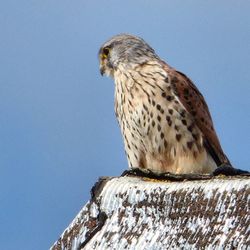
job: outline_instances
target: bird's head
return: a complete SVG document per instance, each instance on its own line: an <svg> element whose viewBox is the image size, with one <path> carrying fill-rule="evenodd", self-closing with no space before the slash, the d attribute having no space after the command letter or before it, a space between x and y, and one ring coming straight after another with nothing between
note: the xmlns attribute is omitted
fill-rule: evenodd
<svg viewBox="0 0 250 250"><path fill-rule="evenodd" d="M137 66L146 62L153 59L158 58L153 49L142 39L138 37L127 34L121 34L113 37L103 44L99 51L100 69L101 75L105 74L109 76L114 76L114 71L118 69L121 65L123 69L127 70Z"/></svg>

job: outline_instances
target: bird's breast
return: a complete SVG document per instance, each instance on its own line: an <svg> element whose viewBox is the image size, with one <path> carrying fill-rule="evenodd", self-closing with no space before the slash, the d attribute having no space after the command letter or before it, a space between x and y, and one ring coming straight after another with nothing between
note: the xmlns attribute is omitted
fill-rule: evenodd
<svg viewBox="0 0 250 250"><path fill-rule="evenodd" d="M146 69L142 67L141 71L125 72L115 75L115 112L120 125L124 141L126 153L131 166L152 167L154 171L159 171L182 172L189 171L194 165L202 168L207 165L214 167L204 149L202 133L195 123L192 116L186 109L180 101L173 88L166 72L162 71L160 67L152 66L148 65ZM184 161L187 167L186 170L178 167L184 166Z"/></svg>

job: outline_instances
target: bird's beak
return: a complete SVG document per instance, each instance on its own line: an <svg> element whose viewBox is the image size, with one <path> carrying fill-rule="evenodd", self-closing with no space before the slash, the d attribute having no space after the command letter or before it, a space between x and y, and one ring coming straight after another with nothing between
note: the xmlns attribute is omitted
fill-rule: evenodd
<svg viewBox="0 0 250 250"><path fill-rule="evenodd" d="M104 62L105 58L101 55L99 56L100 64L100 74L103 76L105 73L105 63Z"/></svg>
<svg viewBox="0 0 250 250"><path fill-rule="evenodd" d="M101 64L100 67L100 74L103 76L105 72L105 68L104 65Z"/></svg>

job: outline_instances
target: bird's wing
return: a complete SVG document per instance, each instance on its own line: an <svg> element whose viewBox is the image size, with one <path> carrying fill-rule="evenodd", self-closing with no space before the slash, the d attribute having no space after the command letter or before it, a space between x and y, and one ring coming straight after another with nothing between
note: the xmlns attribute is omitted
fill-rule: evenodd
<svg viewBox="0 0 250 250"><path fill-rule="evenodd" d="M197 88L193 83L187 76L182 73L177 71L169 66L163 61L163 68L167 71L169 79L171 83L175 90L175 93L178 97L180 101L185 108L192 116L196 125L198 126L201 131L203 135L204 145L211 156L214 160L218 166L224 163L231 165L228 159L224 153L221 147L219 140L215 131L210 113L207 105L202 95Z"/></svg>

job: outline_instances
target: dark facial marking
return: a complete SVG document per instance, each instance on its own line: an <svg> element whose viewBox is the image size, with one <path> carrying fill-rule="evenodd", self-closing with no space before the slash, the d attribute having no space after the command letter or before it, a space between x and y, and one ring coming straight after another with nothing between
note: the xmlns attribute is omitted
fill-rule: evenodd
<svg viewBox="0 0 250 250"><path fill-rule="evenodd" d="M108 56L110 51L110 47L105 47L104 49L103 47L102 53L106 56Z"/></svg>

